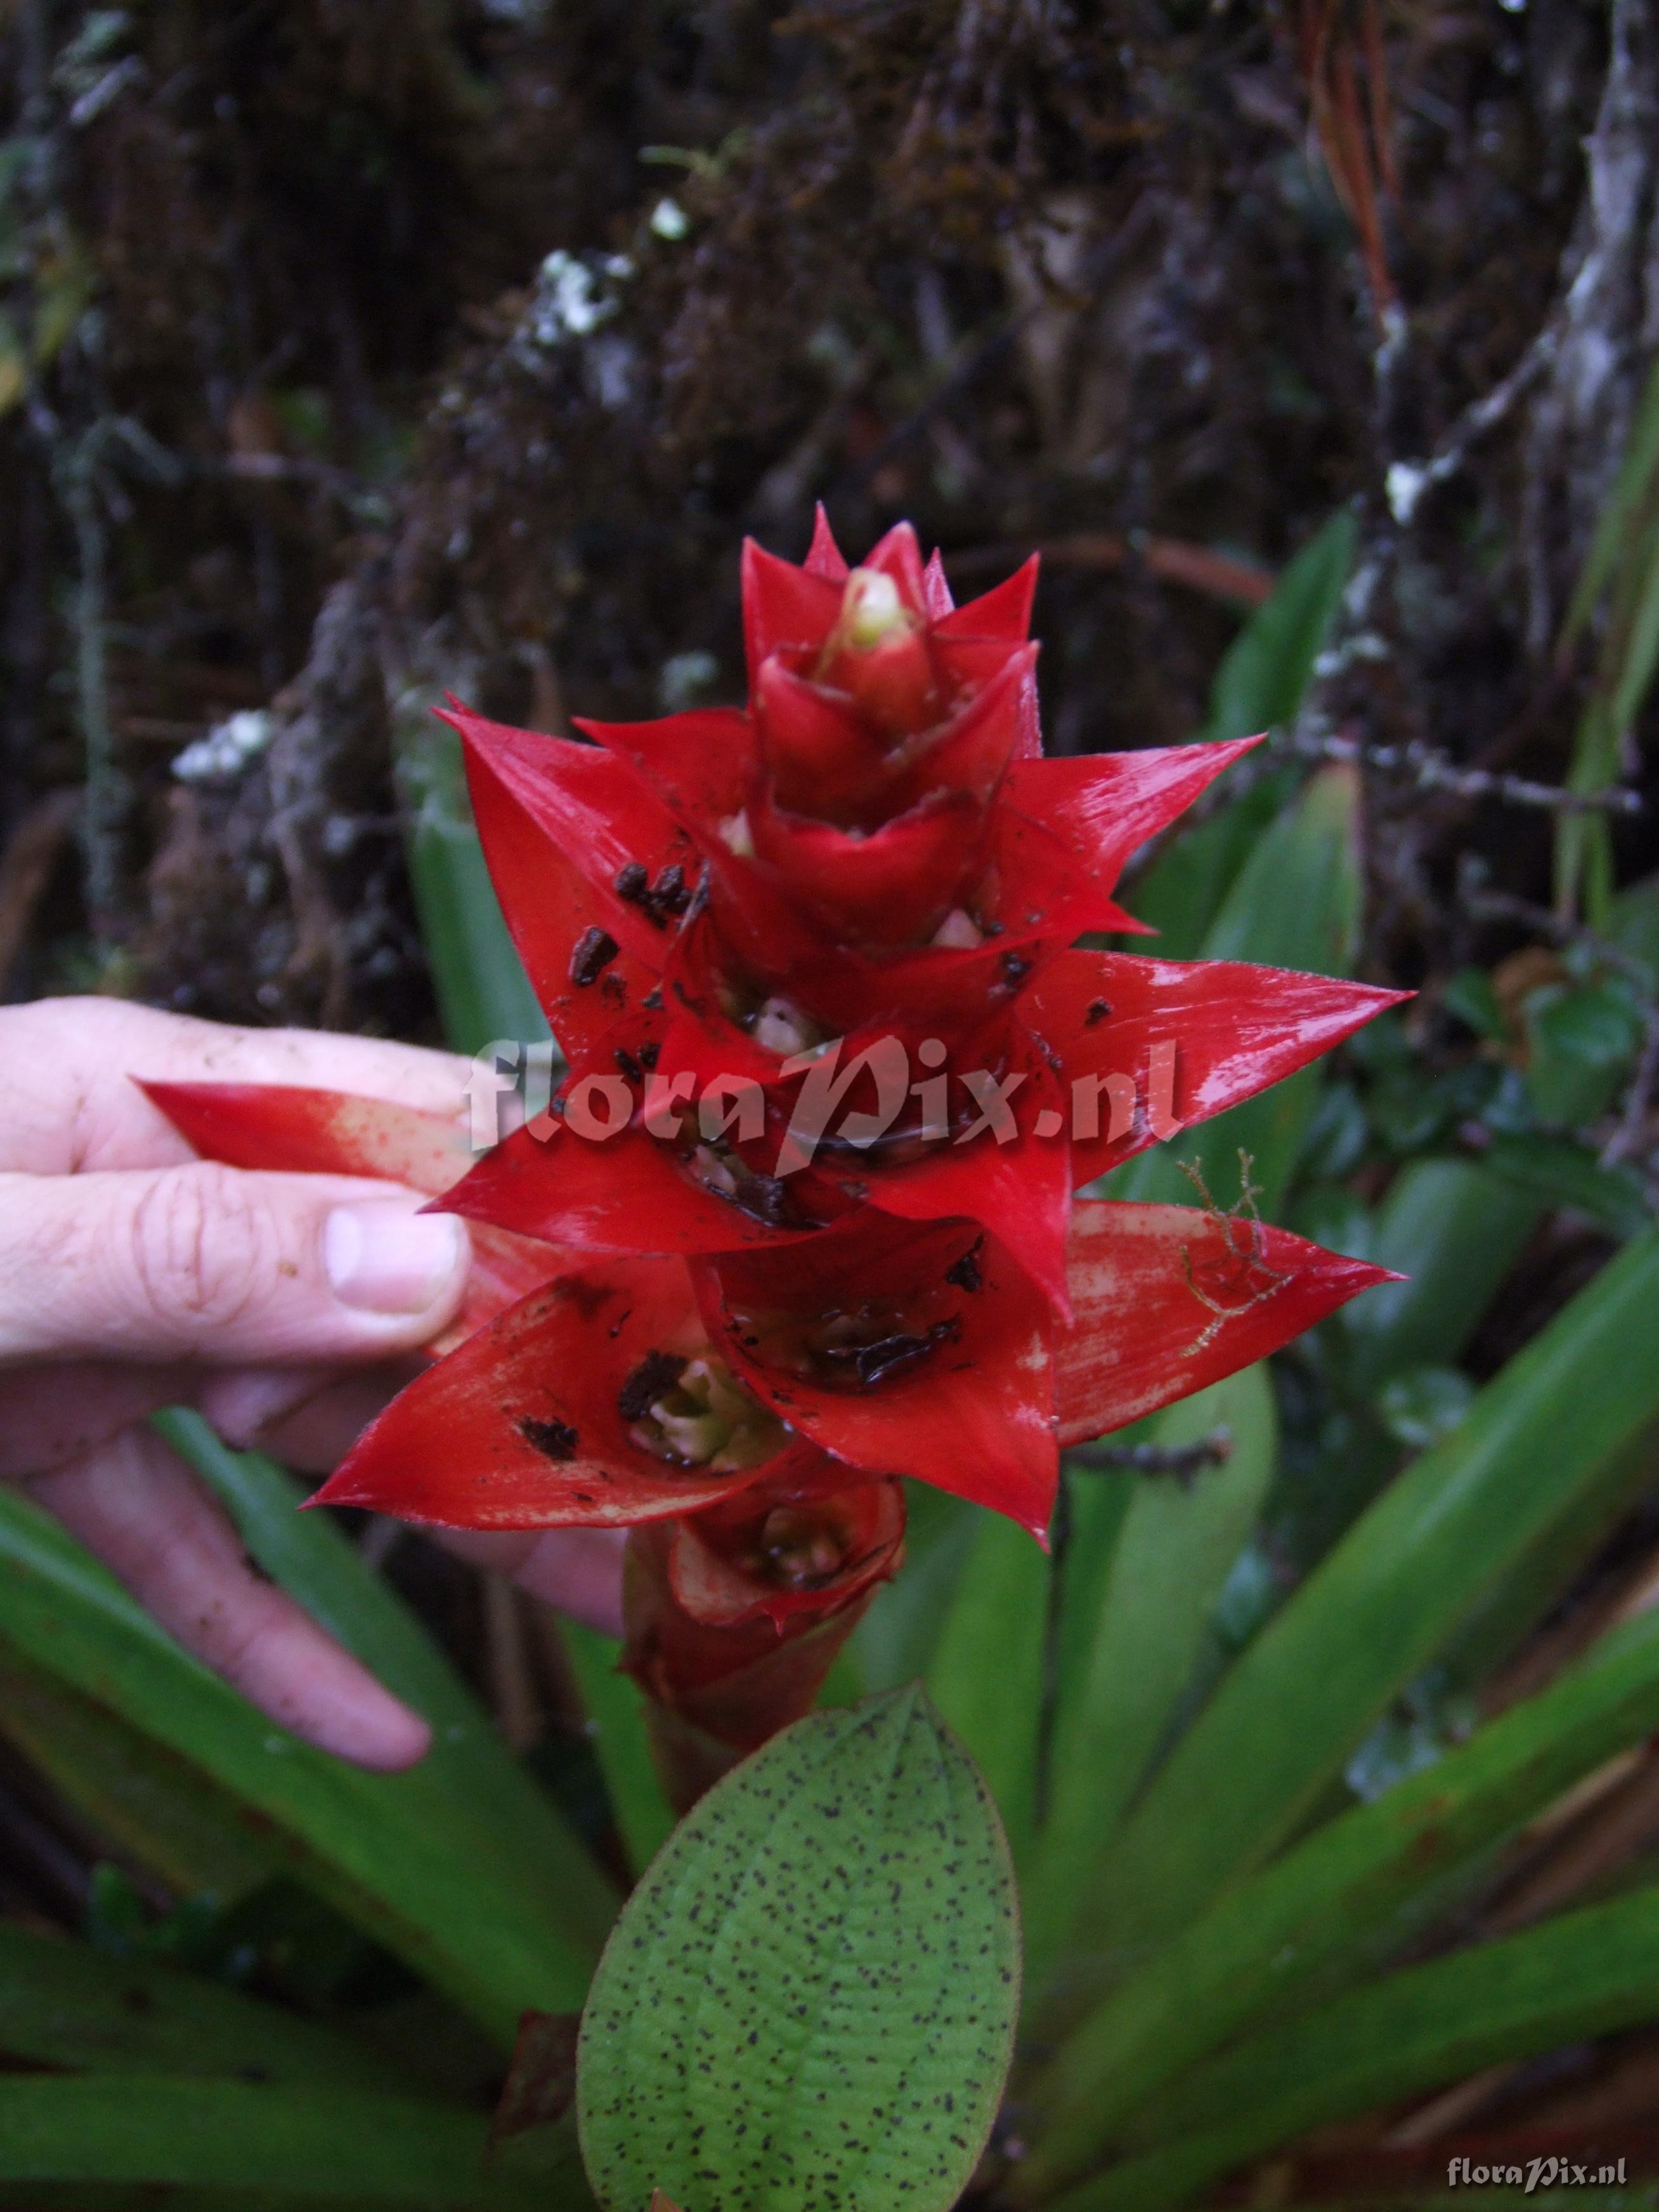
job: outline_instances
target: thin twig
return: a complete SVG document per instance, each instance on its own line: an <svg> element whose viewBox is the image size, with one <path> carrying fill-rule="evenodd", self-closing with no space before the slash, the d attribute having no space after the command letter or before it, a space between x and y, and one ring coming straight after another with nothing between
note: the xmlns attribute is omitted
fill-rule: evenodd
<svg viewBox="0 0 1659 2212"><path fill-rule="evenodd" d="M107 928L112 921L120 882L119 842L127 793L115 762L115 744L109 719L105 609L106 540L98 477L99 450L103 442L103 424L95 423L60 456L60 489L76 539L78 575L74 599L76 686L86 769L86 802L82 823L88 906L95 928Z"/></svg>
<svg viewBox="0 0 1659 2212"><path fill-rule="evenodd" d="M1473 448L1505 418L1515 405L1555 360L1560 340L1559 321L1553 319L1534 336L1512 368L1489 392L1465 409L1448 437L1432 456L1421 461L1399 461L1389 469L1386 489L1394 519L1404 528L1417 516L1424 491L1449 479L1464 466Z"/></svg>
<svg viewBox="0 0 1659 2212"><path fill-rule="evenodd" d="M1060 1649L1066 1571L1073 1529L1073 1511L1067 1473L1063 1468L1057 1490L1048 1534L1049 1555L1042 1644L1041 1689L1036 1750L1035 1796L1037 1819L1046 1820L1051 1804L1054 1744L1060 1686Z"/></svg>
<svg viewBox="0 0 1659 2212"><path fill-rule="evenodd" d="M1505 773L1461 766L1416 739L1402 745L1366 742L1338 733L1295 732L1284 739L1285 748L1301 757L1358 763L1385 773L1408 775L1420 790L1443 790L1467 799L1493 798L1505 803L1559 812L1602 811L1633 815L1644 811L1641 794L1621 786L1594 793L1578 793Z"/></svg>
<svg viewBox="0 0 1659 2212"><path fill-rule="evenodd" d="M1206 1437L1183 1447L1164 1447L1150 1443L1122 1444L1098 1443L1068 1455L1068 1464L1079 1470L1104 1473L1121 1468L1145 1474L1171 1475L1185 1485L1208 1468L1225 1464L1232 1455L1233 1443L1230 1430L1220 1425Z"/></svg>
<svg viewBox="0 0 1659 2212"><path fill-rule="evenodd" d="M33 915L48 882L65 837L73 826L81 802L81 793L74 788L62 788L48 793L23 815L0 854L0 984L3 988L27 936Z"/></svg>
<svg viewBox="0 0 1659 2212"><path fill-rule="evenodd" d="M1256 607L1270 596L1277 580L1272 570L1190 542L1134 532L1085 532L1040 540L1030 546L1000 544L971 548L951 556L947 564L950 573L964 576L1005 568L1012 569L1032 550L1051 566L1115 569L1137 561L1151 575L1214 596Z"/></svg>

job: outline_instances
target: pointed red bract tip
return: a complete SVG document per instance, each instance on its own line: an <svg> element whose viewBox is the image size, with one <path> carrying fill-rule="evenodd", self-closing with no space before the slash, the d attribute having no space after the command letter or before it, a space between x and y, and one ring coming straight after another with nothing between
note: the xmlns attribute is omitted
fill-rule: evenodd
<svg viewBox="0 0 1659 2212"><path fill-rule="evenodd" d="M1021 641L1029 636L1033 603L1040 570L1040 556L1034 554L1009 577L983 594L939 618L939 631L945 638L973 637Z"/></svg>
<svg viewBox="0 0 1659 2212"><path fill-rule="evenodd" d="M1324 1249L1272 1224L1212 1209L1081 1200L1074 1206L1071 1246L1074 1322L1057 1335L1055 1358L1060 1439L1064 1445L1105 1434L1268 1356L1369 1288L1400 1279L1389 1270Z"/></svg>
<svg viewBox="0 0 1659 2212"><path fill-rule="evenodd" d="M953 611L955 603L944 568L941 554L937 547L930 556L924 572L923 580L926 611L929 619L937 625Z"/></svg>
<svg viewBox="0 0 1659 2212"><path fill-rule="evenodd" d="M836 541L823 503L820 501L816 504L812 540L804 564L808 572L836 583L843 582L849 573L848 566Z"/></svg>

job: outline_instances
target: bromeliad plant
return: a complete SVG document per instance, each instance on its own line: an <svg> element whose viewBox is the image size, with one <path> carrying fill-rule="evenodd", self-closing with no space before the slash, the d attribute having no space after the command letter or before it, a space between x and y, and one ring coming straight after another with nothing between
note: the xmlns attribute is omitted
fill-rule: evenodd
<svg viewBox="0 0 1659 2212"><path fill-rule="evenodd" d="M1152 1143L1271 1085L1356 1030L1396 994L1224 960L1184 964L1077 947L1079 934L1137 928L1111 896L1124 866L1253 740L1058 761L1042 757L1029 622L1036 563L962 609L902 524L849 571L822 516L804 567L744 549L749 705L623 725L582 723L588 744L500 726L457 707L479 832L520 954L569 1064L562 1112L528 1121L468 1169L459 1133L402 1108L295 1091L156 1085L150 1094L201 1152L240 1164L393 1175L470 1221L479 1255L472 1294L436 1365L393 1402L319 1496L464 1528L626 1526L627 1664L651 1698L661 1759L680 1803L813 1704L833 1658L903 1549L903 1475L996 1509L1042 1540L1054 1507L1060 1448L1109 1431L1257 1361L1385 1274L1261 1222L1247 1185L1233 1210L1078 1200L1073 1192Z"/></svg>
<svg viewBox="0 0 1659 2212"><path fill-rule="evenodd" d="M1607 1872L1648 1828L1659 1672L1649 1553L1565 1612L1586 1562L1655 1477L1659 1247L1642 1206L1559 1124L1607 1103L1606 977L1559 975L1526 1010L1528 1049L1469 975L1459 999L1481 1037L1438 1076L1392 1018L1362 1030L1334 1077L1321 1065L1236 1108L1206 1142L1253 1152L1265 1210L1411 1277L1346 1307L1286 1352L1165 1408L1116 1447L1068 1453L1048 1556L1012 1520L936 1489L911 1492L913 1563L876 1594L831 1686L862 1705L809 1714L740 1762L674 1827L653 1775L641 1710L653 1711L688 1790L737 1747L689 1718L785 1711L868 1593L814 1583L833 1547L755 1566L734 1552L738 1516L774 1510L775 1467L688 1511L696 1469L641 1453L678 1506L634 1528L635 1655L665 1616L679 1668L647 1705L603 1638L566 1634L614 1820L605 1867L333 1516L296 1514L293 1480L177 1411L157 1423L227 1509L252 1557L433 1725L433 1750L405 1775L367 1775L283 1734L161 1636L127 1594L18 1492L0 1492L0 1735L179 1905L158 1923L113 1867L100 1869L81 1943L0 1919L0 2202L64 2203L140 2182L218 2204L343 2201L497 2212L663 2212L906 2203L915 2212L1175 2212L1255 2160L1275 2203L1462 2204L1443 2179L1565 2158L1591 2175L1643 2143L1559 2116L1593 2040L1659 2014L1659 1922L1649 1858ZM1196 969L1159 965L1161 990L1242 957L1339 969L1351 956L1358 884L1353 778L1276 770L1170 842L1134 892ZM365 1102L181 1098L204 1150L303 1167L357 1164L443 1194L471 1164L460 1133ZM1291 716L1352 562L1352 531L1339 517L1297 560L1223 662L1209 734L1218 740ZM1626 1248L1478 1389L1463 1365L1489 1303L1550 1206L1592 1200ZM476 1219L473 1297L449 1339L464 1348L555 1279L682 1285L663 1311L690 1312L692 1273L728 1258L559 1249ZM759 1219L732 1159L769 1171L765 1145L703 1132L684 1100L673 1176L713 1186L742 1259L772 1252L804 1270L831 1233ZM562 957L613 912L500 790L475 744L475 781L498 869L514 836L533 886L568 902ZM523 1452L485 1395L455 1423L451 1504L502 1454L544 1506L584 1462ZM526 1163L609 1195L628 1135L583 1140L575 1075L559 1128ZM1178 1376L1272 1313L1282 1285L1241 1317L1212 1314L1182 1279ZM834 1482L769 1533L823 1543L823 1521L893 1499L831 1453ZM621 1391L583 1366L552 1371L519 1418L574 1426ZM1610 925L1631 974L1659 975L1659 881L1624 894ZM424 918L478 948L476 852L446 836L436 860L465 860ZM1141 963L1042 951L1030 984L1089 959L1118 1021ZM614 780L609 753L520 737L493 753ZM1143 1152L1109 1186L1146 1201L1181 1194L1170 1146ZM711 1620L714 1594L805 1596L783 1623ZM647 942L665 970L700 865L685 866ZM656 1395L668 1421L753 1420L751 1385L727 1407ZM573 984L554 942L544 987L587 1009L623 942L595 984ZM907 1164L893 1145L867 1148L870 1209ZM1617 2069L1644 2130L1651 2100L1639 2046ZM639 1091L598 1036L580 1067ZM1472 2100L1549 2053L1494 2115ZM1456 2105L1371 2123L1474 2075ZM1651 2199L1645 2185L1574 2195L1607 2210ZM507 973L474 962L470 989L502 1004ZM493 2128L481 2111L530 2012ZM617 1916L617 1840L643 1875ZM579 2006L580 2164L568 2111ZM573 1331L586 1363L617 1358L604 1330ZM1188 1209L1187 1232L1254 1241ZM903 1368L870 1378L872 1405L907 1382ZM1117 783L1125 763L1058 765ZM1025 1125L986 1158L1012 1166ZM829 1130L823 1172L849 1168ZM562 1801L586 1817L591 1776Z"/></svg>

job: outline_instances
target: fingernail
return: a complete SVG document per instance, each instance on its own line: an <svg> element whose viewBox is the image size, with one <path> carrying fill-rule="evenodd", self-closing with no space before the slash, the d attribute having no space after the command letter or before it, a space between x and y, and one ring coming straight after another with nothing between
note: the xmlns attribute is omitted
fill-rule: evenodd
<svg viewBox="0 0 1659 2212"><path fill-rule="evenodd" d="M338 1207L328 1215L323 1230L323 1262L330 1285L342 1304L363 1310L388 1315L419 1313L440 1300L464 1264L467 1249L465 1228L453 1216L418 1214L394 1204L373 1203Z"/></svg>

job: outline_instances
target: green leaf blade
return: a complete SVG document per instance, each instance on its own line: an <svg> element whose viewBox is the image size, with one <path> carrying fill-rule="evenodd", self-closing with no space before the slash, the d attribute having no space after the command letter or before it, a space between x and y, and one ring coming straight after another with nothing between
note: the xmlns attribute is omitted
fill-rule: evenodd
<svg viewBox="0 0 1659 2212"><path fill-rule="evenodd" d="M488 1839L488 1854L538 1891L547 1913L580 1944L600 1945L615 1914L616 1896L552 1802L510 1754L490 1717L401 1598L368 1565L339 1528L323 1514L300 1511L307 1492L295 1479L261 1455L229 1450L197 1413L176 1409L155 1416L155 1425L223 1502L257 1563L392 1691L422 1714L433 1728L433 1748L406 1779L406 1788L430 1801L427 1816L466 1855L480 1856L479 1827Z"/></svg>
<svg viewBox="0 0 1659 2212"><path fill-rule="evenodd" d="M1231 1456L1183 1483L1166 1475L1137 1480L1109 1563L1107 1584L1097 1593L1068 1592L1069 1604L1093 1604L1086 1653L1074 1680L1061 1680L1055 1717L1051 1802L1027 1887L1028 1974L1037 1985L1060 1949L1077 1900L1134 1791L1191 1676L1216 1599L1260 1510L1273 1474L1277 1444L1275 1413L1265 1367L1247 1370L1170 1408L1149 1428L1152 1440L1165 1449L1188 1446L1220 1428L1229 1434Z"/></svg>
<svg viewBox="0 0 1659 2212"><path fill-rule="evenodd" d="M595 1978L579 2052L578 2096L584 2159L607 2212L639 2212L659 2186L685 2212L797 2212L829 2202L910 2204L918 2212L945 2212L957 2202L989 2133L1010 2056L1018 1999L1018 1915L1006 1844L984 1781L914 1688L799 1723L722 1780L682 1823L626 1908Z"/></svg>
<svg viewBox="0 0 1659 2212"><path fill-rule="evenodd" d="M1426 2093L1498 2064L1639 2024L1659 2015L1659 1893L1644 1889L1607 1905L1581 1909L1525 1932L1403 1970L1238 2048L1196 2073L1157 2115L1164 2145L1048 2200L1054 2212L1157 2212L1184 2203L1208 2180L1318 2125Z"/></svg>
<svg viewBox="0 0 1659 2212"><path fill-rule="evenodd" d="M82 1944L0 1923L0 2049L15 2057L78 2069L232 2077L273 2084L395 2092L410 2087L397 2068L347 2036L176 1967L153 1960L120 1959Z"/></svg>
<svg viewBox="0 0 1659 2212"><path fill-rule="evenodd" d="M1651 1358L1652 1312L1659 1292L1659 1237L1632 1242L1481 1394L1457 1431L1424 1455L1372 1506L1246 1652L1170 1756L1125 1827L1087 1906L1087 1938L1097 1972L1110 1977L1191 1918L1221 1886L1257 1865L1294 1832L1384 1706L1448 1641L1459 1623L1561 1513L1647 1438L1659 1421L1659 1374Z"/></svg>
<svg viewBox="0 0 1659 2212"><path fill-rule="evenodd" d="M926 1675L928 1696L984 1773L1007 1830L1017 1863L1023 1863L1035 1833L1038 1742L1044 1685L1044 1638L1050 1577L1049 1560L1029 1533L1002 1515L981 1509L972 1546Z"/></svg>
<svg viewBox="0 0 1659 2212"><path fill-rule="evenodd" d="M1227 1892L1083 2023L1028 2094L1042 2113L1025 2185L1040 2191L1128 2132L1148 2100L1264 2011L1277 2017L1340 1993L1345 1983L1367 1970L1413 1899L1469 1869L1596 1768L1659 1726L1659 1615L1646 1615L1607 1636L1589 1656L1535 1697L1515 1706L1428 1768L1324 1825L1243 1886Z"/></svg>
<svg viewBox="0 0 1659 2212"><path fill-rule="evenodd" d="M1204 939L1201 956L1342 975L1353 963L1363 890L1358 845L1358 783L1352 769L1334 765L1313 777L1300 797L1259 837ZM1194 1192L1179 1164L1202 1161L1218 1203L1231 1203L1238 1152L1250 1155L1265 1214L1278 1214L1320 1089L1320 1072L1309 1067L1172 1141L1143 1153L1106 1179L1105 1194L1115 1199L1191 1205Z"/></svg>
<svg viewBox="0 0 1659 2212"><path fill-rule="evenodd" d="M620 1672L621 1642L568 1619L560 1623L560 1635L574 1674L619 1833L635 1873L643 1872L673 1827L675 1818L653 1760L642 1692L632 1678Z"/></svg>
<svg viewBox="0 0 1659 2212"><path fill-rule="evenodd" d="M108 1711L204 1776L285 1865L510 2045L522 2009L572 2009L581 2001L594 1952L548 1901L537 1869L514 1864L489 1825L428 1765L397 1775L368 1775L287 1735L171 1642L116 1582L27 1499L0 1489L0 1649Z"/></svg>
<svg viewBox="0 0 1659 2212"><path fill-rule="evenodd" d="M418 2204L459 2206L484 2200L485 2124L471 2115L407 2100L162 2076L0 2075L0 2181L135 2183L285 2191L325 2198L363 2196Z"/></svg>

